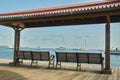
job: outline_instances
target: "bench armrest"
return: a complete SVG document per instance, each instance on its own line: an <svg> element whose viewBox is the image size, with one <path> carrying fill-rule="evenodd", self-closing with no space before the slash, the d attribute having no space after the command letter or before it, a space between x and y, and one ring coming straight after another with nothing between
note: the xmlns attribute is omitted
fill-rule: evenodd
<svg viewBox="0 0 120 80"><path fill-rule="evenodd" d="M54 60L55 56L53 55L51 55L50 58L50 60Z"/></svg>
<svg viewBox="0 0 120 80"><path fill-rule="evenodd" d="M104 59L104 57L102 57L102 62Z"/></svg>

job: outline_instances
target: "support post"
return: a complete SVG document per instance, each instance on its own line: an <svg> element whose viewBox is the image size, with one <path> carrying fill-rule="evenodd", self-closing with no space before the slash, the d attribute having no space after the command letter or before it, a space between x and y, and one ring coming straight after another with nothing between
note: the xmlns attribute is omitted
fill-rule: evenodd
<svg viewBox="0 0 120 80"><path fill-rule="evenodd" d="M18 26L17 26L15 27L14 28L15 32L14 41L14 59L12 63L9 63L15 65L18 63L17 56L16 58L17 54L18 50L19 52L20 40L20 31L23 29Z"/></svg>
<svg viewBox="0 0 120 80"><path fill-rule="evenodd" d="M18 64L16 63L18 62L16 57L17 53L19 50L20 38L20 31L18 27L16 27L15 29L14 27L15 33L14 46L14 64Z"/></svg>
<svg viewBox="0 0 120 80"><path fill-rule="evenodd" d="M105 28L105 70L104 68L103 73L107 74L111 74L112 73L110 67L110 18L111 17L107 16L106 21L107 22Z"/></svg>

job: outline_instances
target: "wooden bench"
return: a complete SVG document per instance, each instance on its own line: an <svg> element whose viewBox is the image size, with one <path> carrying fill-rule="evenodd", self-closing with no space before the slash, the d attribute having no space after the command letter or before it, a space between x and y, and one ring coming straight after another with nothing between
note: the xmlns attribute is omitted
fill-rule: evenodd
<svg viewBox="0 0 120 80"><path fill-rule="evenodd" d="M58 65L59 65L61 69L61 62L72 62L77 63L77 70L79 70L80 69L81 71L81 63L95 64L101 64L101 71L103 68L103 59L105 58L103 58L101 53L76 53L72 52L74 53L70 52L56 52L56 67L57 69Z"/></svg>
<svg viewBox="0 0 120 80"><path fill-rule="evenodd" d="M46 51L19 51L17 54L17 59L19 62L19 63L23 64L23 60L31 60L31 66L35 63L37 65L38 65L38 61L49 61L48 67L49 69L50 65L53 65L53 69L54 67L54 57L52 54L50 57L50 53L48 51L44 52Z"/></svg>

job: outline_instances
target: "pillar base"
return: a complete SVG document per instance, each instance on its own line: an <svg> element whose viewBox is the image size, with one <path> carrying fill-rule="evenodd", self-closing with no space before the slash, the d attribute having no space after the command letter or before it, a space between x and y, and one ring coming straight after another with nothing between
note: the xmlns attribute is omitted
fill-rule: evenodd
<svg viewBox="0 0 120 80"><path fill-rule="evenodd" d="M19 61L18 63L13 62L9 62L10 65L20 65Z"/></svg>
<svg viewBox="0 0 120 80"><path fill-rule="evenodd" d="M112 70L111 69L109 70L103 69L102 72L102 74L112 74Z"/></svg>

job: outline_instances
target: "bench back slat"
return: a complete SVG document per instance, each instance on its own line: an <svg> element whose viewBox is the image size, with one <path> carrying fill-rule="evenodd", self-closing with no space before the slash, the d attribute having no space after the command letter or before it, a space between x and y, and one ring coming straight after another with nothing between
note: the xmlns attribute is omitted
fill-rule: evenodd
<svg viewBox="0 0 120 80"><path fill-rule="evenodd" d="M95 53L97 54L93 53L95 54L89 54L89 63L91 63L95 64L93 63L97 64L101 64L102 62L102 58L100 53Z"/></svg>
<svg viewBox="0 0 120 80"><path fill-rule="evenodd" d="M31 61L32 57L31 51L24 51L24 59L30 59Z"/></svg>
<svg viewBox="0 0 120 80"><path fill-rule="evenodd" d="M102 58L103 60L102 55L101 53L74 53L70 52L72 53L68 52L56 52L56 61L59 62L70 62L83 63L96 64L102 64Z"/></svg>
<svg viewBox="0 0 120 80"><path fill-rule="evenodd" d="M88 53L77 53L78 61L78 63L88 63Z"/></svg>
<svg viewBox="0 0 120 80"><path fill-rule="evenodd" d="M56 58L57 62L67 62L66 56L67 57L66 53L62 52L56 52L56 56L57 60Z"/></svg>
<svg viewBox="0 0 120 80"><path fill-rule="evenodd" d="M31 59L36 60L40 60L41 59L40 52L34 51L33 53L32 51L32 56L33 58Z"/></svg>
<svg viewBox="0 0 120 80"><path fill-rule="evenodd" d="M40 52L41 58L41 60L48 60L46 61L50 60L50 56L49 52Z"/></svg>
<svg viewBox="0 0 120 80"><path fill-rule="evenodd" d="M22 59L24 58L24 52L22 51L18 51L17 56L17 58Z"/></svg>
<svg viewBox="0 0 120 80"><path fill-rule="evenodd" d="M46 51L18 51L17 56L18 59L22 59L35 60L42 60L49 61L50 59L50 55L49 51L44 52Z"/></svg>
<svg viewBox="0 0 120 80"><path fill-rule="evenodd" d="M77 58L76 53L67 53L67 62L77 62L77 59L76 56Z"/></svg>

